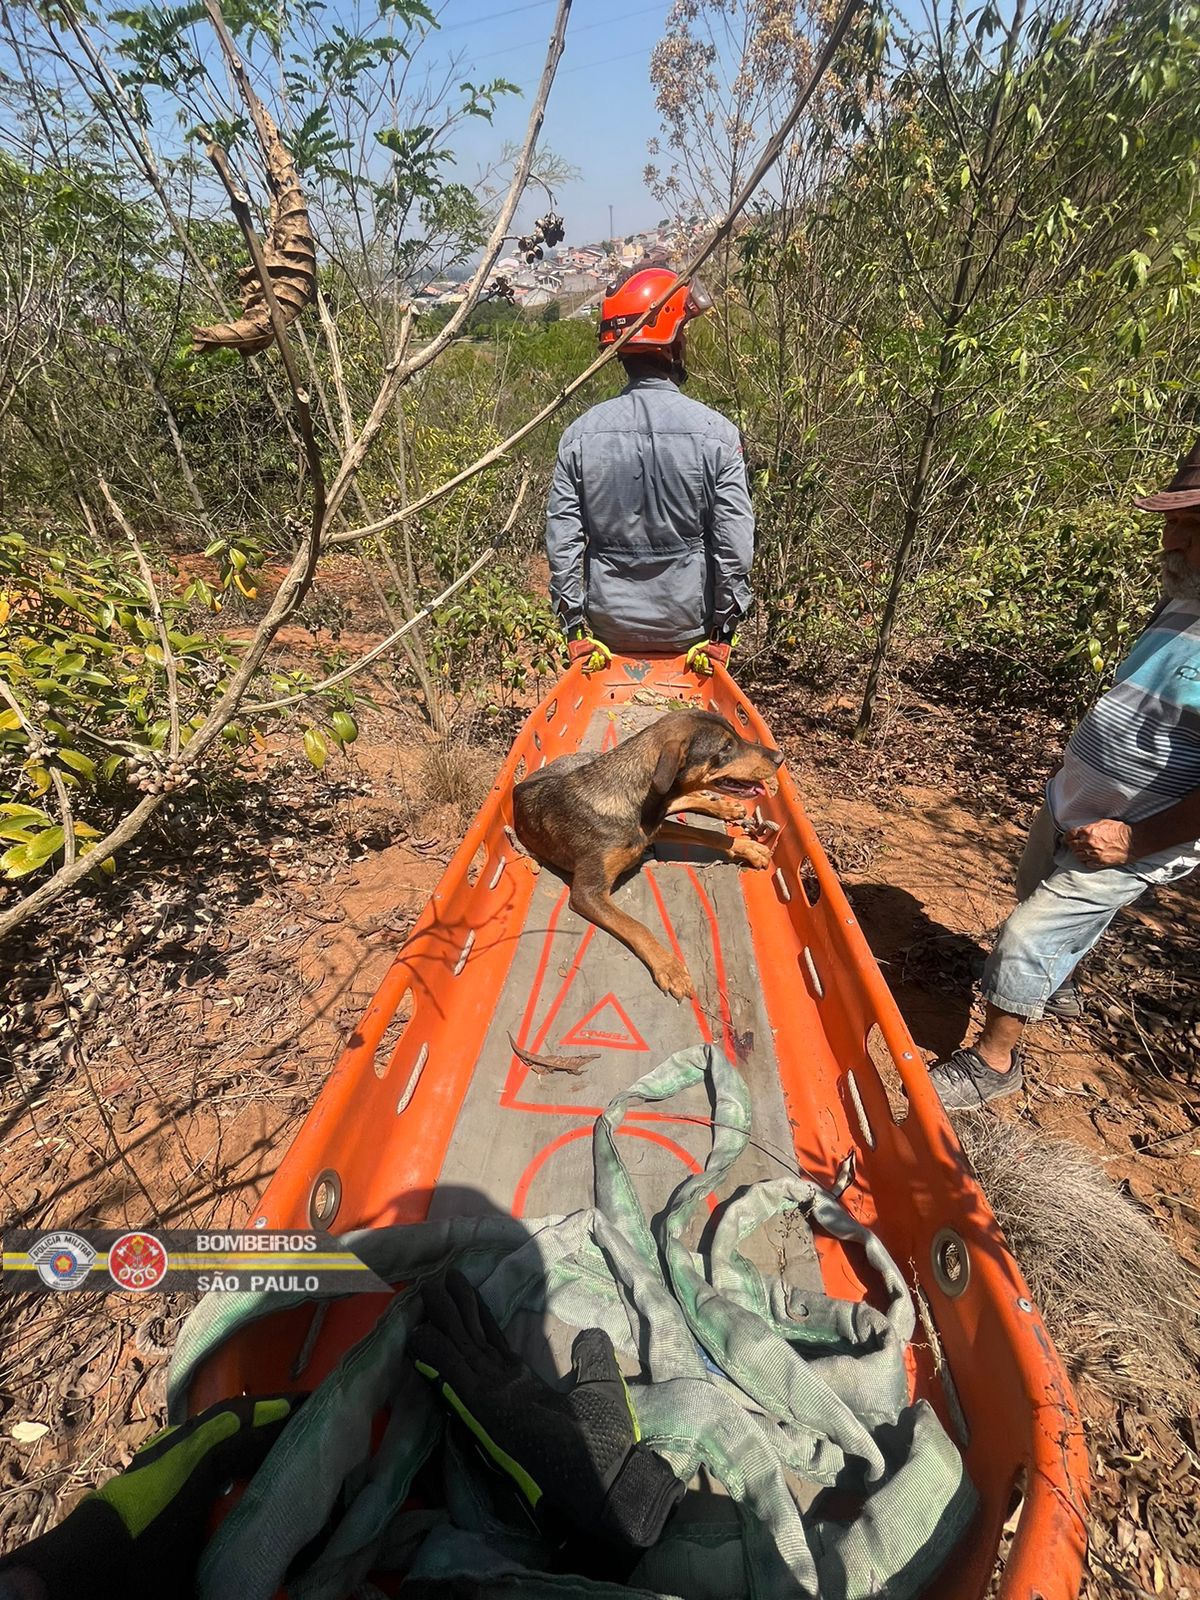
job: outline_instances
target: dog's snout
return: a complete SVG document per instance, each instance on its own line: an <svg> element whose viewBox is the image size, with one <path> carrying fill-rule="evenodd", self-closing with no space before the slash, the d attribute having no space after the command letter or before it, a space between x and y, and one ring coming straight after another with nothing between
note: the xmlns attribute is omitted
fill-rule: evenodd
<svg viewBox="0 0 1200 1600"><path fill-rule="evenodd" d="M775 749L767 748L765 752L776 768L781 767L785 759L782 752Z"/></svg>

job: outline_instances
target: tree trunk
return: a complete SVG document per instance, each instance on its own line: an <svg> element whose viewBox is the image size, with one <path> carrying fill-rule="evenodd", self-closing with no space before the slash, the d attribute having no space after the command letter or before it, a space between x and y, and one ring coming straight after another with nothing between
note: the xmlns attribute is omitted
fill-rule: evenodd
<svg viewBox="0 0 1200 1600"><path fill-rule="evenodd" d="M887 658L897 610L920 520L941 412L941 389L935 394L928 410L919 453L906 499L904 530L894 558L890 588L882 616L859 715L853 734L856 742L865 742L871 729L882 670Z"/></svg>

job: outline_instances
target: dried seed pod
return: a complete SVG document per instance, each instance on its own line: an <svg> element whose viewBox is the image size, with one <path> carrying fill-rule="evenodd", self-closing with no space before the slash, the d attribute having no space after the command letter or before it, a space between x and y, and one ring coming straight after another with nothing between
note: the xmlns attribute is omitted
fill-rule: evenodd
<svg viewBox="0 0 1200 1600"><path fill-rule="evenodd" d="M266 149L268 182L271 192L269 230L263 253L269 277L285 323L290 324L314 298L316 289L315 246L296 168L265 108L262 114L270 140ZM193 347L200 353L228 347L247 355L266 349L274 340L269 311L256 269L252 263L238 270L243 316L233 323L220 323L194 330Z"/></svg>

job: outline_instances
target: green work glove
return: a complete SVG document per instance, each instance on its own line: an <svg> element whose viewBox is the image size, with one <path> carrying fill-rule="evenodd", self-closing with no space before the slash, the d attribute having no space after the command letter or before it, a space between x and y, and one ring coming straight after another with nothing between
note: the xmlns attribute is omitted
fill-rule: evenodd
<svg viewBox="0 0 1200 1600"><path fill-rule="evenodd" d="M210 1513L232 1480L249 1478L261 1464L299 1402L299 1397L240 1398L213 1406L184 1424L161 1431L140 1448L128 1469L85 1497L60 1525L0 1562L0 1571L25 1569L38 1575L49 1600L163 1600L180 1600L193 1594L195 1569L208 1537Z"/></svg>
<svg viewBox="0 0 1200 1600"><path fill-rule="evenodd" d="M573 1536L586 1565L595 1572L621 1564L627 1572L640 1551L655 1544L685 1488L664 1460L640 1440L639 1425L609 1337L600 1329L583 1330L574 1341L571 1388L561 1392L544 1383L515 1355L478 1294L461 1274L450 1270L443 1282L433 1281L422 1287L427 1321L413 1331L407 1348L419 1371L437 1385L442 1398L468 1428L492 1463L511 1478L550 1537Z"/></svg>

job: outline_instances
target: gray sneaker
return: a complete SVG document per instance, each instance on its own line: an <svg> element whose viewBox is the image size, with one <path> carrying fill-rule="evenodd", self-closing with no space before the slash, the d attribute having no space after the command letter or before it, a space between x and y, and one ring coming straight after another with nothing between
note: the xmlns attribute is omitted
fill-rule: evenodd
<svg viewBox="0 0 1200 1600"><path fill-rule="evenodd" d="M1084 1016L1084 1008L1076 988L1071 982L1067 982L1051 995L1044 1005L1044 1015L1063 1020L1078 1020Z"/></svg>
<svg viewBox="0 0 1200 1600"><path fill-rule="evenodd" d="M1014 1059L1014 1065L1006 1072L999 1072L987 1064L975 1049L964 1046L929 1068L929 1075L946 1111L978 1111L989 1101L1012 1095L1023 1087L1023 1072L1019 1059Z"/></svg>

